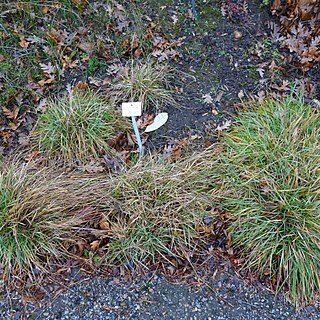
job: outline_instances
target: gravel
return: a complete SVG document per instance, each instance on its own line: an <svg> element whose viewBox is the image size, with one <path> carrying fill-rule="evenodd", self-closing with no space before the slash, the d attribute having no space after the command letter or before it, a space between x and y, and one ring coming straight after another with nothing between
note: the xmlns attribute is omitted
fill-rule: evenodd
<svg viewBox="0 0 320 320"><path fill-rule="evenodd" d="M73 282L64 291L53 294L47 299L36 304L29 301L24 303L15 291L8 295L0 294L0 320L23 319L73 320L140 319L148 320L155 319L179 319L224 320L237 319L282 320L286 319L295 320L320 320L320 303L309 306L298 312L280 295L276 297L272 294L258 285L254 286L247 284L232 273L221 272L203 286L199 287L168 283L164 278L157 276L137 278L132 282L127 282L120 278L111 278L107 279L98 277L88 278Z"/></svg>

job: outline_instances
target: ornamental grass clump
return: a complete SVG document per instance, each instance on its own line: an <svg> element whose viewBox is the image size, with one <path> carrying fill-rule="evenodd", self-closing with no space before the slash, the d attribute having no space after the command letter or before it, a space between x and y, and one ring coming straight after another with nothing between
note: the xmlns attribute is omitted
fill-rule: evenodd
<svg viewBox="0 0 320 320"><path fill-rule="evenodd" d="M34 142L39 150L45 152L50 158L59 159L65 162L78 162L82 163L90 160L95 159L104 154L112 153L113 149L108 144L120 131L126 129L127 125L119 113L117 113L113 107L107 105L105 101L98 95L89 92L85 93L75 92L68 96L59 100L51 101L48 106L40 116L36 125L34 133Z"/></svg>
<svg viewBox="0 0 320 320"><path fill-rule="evenodd" d="M167 104L176 106L177 104L172 94L172 86L170 83L174 78L178 71L165 64L159 64L148 60L144 62L132 60L130 64L128 64L127 71L120 75L118 79L111 86L108 91L108 93L116 102L123 102L142 101L145 110L155 110Z"/></svg>
<svg viewBox="0 0 320 320"><path fill-rule="evenodd" d="M104 198L97 198L90 185L96 180L92 177L72 178L54 173L45 169L40 170L29 164L22 164L13 160L12 164L7 162L1 165L0 180L0 273L7 279L11 280L26 276L32 279L39 275L48 273L56 262L68 256L70 248L80 239L89 237L91 232L91 226L98 217L97 207ZM99 181L99 187L104 188L103 181Z"/></svg>
<svg viewBox="0 0 320 320"><path fill-rule="evenodd" d="M98 255L99 261L105 261L108 265L112 264L145 266L165 260L178 258L189 259L203 247L207 238L204 234L204 218L214 219L215 214L211 205L217 194L212 191L210 199L199 191L203 189L202 177L195 173L214 163L211 150L173 163L147 156L125 171L117 174L86 174L82 172L62 173L56 169L38 168L31 164L21 164L16 161L2 163L0 177L0 273L7 279L28 278L33 280L52 271L57 262L62 263L65 258L75 255L83 255L89 250L91 256Z"/></svg>
<svg viewBox="0 0 320 320"><path fill-rule="evenodd" d="M60 237L64 230L59 225L64 226L64 220L61 214L61 209L53 203L49 207L43 199L43 192L48 189L42 189L43 179L43 174L30 171L27 167L16 168L10 166L1 168L0 180L0 269L9 277L15 274L19 275L26 270L32 274L34 270L44 270L45 261L48 255L57 258L61 257L63 249Z"/></svg>
<svg viewBox="0 0 320 320"><path fill-rule="evenodd" d="M113 199L109 210L105 210L105 217L110 224L109 235L109 243L105 250L105 258L108 263L118 263L128 265L146 265L172 258L189 259L204 243L206 238L198 232L199 227L203 225L203 217L212 215L211 206L207 197L197 192L203 185L196 172L207 165L208 158L212 158L212 151L206 153L202 153L176 163L169 163L155 158L145 159L121 174L110 178L110 183L113 187L109 189L109 198Z"/></svg>
<svg viewBox="0 0 320 320"><path fill-rule="evenodd" d="M289 97L283 101L270 100L241 114L234 129L224 137L225 150L221 156L220 172L225 182L225 207L233 216L230 229L235 247L240 249L245 258L245 266L256 271L260 275L269 277L278 290L285 288L289 293L289 297L297 303L310 301L319 293L320 285L320 113L302 101Z"/></svg>

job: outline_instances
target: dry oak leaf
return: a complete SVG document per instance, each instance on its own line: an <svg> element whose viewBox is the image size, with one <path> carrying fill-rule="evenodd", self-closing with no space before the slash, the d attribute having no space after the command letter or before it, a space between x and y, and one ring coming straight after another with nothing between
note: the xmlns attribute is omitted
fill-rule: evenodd
<svg viewBox="0 0 320 320"><path fill-rule="evenodd" d="M55 66L52 65L50 61L49 63L45 64L46 63L41 63L39 64L42 70L44 75L49 78L54 78L54 77L56 70Z"/></svg>
<svg viewBox="0 0 320 320"><path fill-rule="evenodd" d="M215 130L216 131L221 131L226 129L230 127L232 123L231 120L226 120L226 121L222 123L223 124L217 126Z"/></svg>
<svg viewBox="0 0 320 320"><path fill-rule="evenodd" d="M13 111L12 111L6 107L4 105L2 108L3 112L6 117L6 118L11 119L17 119L19 111L19 108L15 107Z"/></svg>
<svg viewBox="0 0 320 320"><path fill-rule="evenodd" d="M92 252L94 252L98 249L100 244L100 240L94 240L94 241L90 243L90 247Z"/></svg>
<svg viewBox="0 0 320 320"><path fill-rule="evenodd" d="M102 218L99 222L99 226L101 230L110 230L110 223L105 219L107 218Z"/></svg>
<svg viewBox="0 0 320 320"><path fill-rule="evenodd" d="M38 83L42 88L45 84L49 84L53 82L54 80L54 78L47 78L49 79L45 79L38 81Z"/></svg>
<svg viewBox="0 0 320 320"><path fill-rule="evenodd" d="M21 36L20 39L19 44L23 49L27 49L30 43L26 41L24 36Z"/></svg>
<svg viewBox="0 0 320 320"><path fill-rule="evenodd" d="M79 62L79 60L75 59L77 60L72 61L72 59L68 56L64 55L62 59L62 63L63 69L70 68L68 69L76 68L78 66Z"/></svg>
<svg viewBox="0 0 320 320"><path fill-rule="evenodd" d="M143 53L142 49L138 48L139 49L136 49L134 53L134 57L138 59L139 57L140 59L140 57Z"/></svg>
<svg viewBox="0 0 320 320"><path fill-rule="evenodd" d="M284 80L283 79L282 84L283 85L279 86L275 84L274 83L271 87L276 90L281 91L288 91L292 90L290 88L289 82L288 80Z"/></svg>
<svg viewBox="0 0 320 320"><path fill-rule="evenodd" d="M58 30L57 30L53 28L52 30L47 32L47 35L55 44L64 45L64 44L68 38L69 37L69 33L67 31L63 30L64 31Z"/></svg>
<svg viewBox="0 0 320 320"><path fill-rule="evenodd" d="M154 119L154 115L152 114L148 114L144 115L141 119L140 117L137 122L138 124L139 129L143 129L147 127L149 125L153 123Z"/></svg>
<svg viewBox="0 0 320 320"><path fill-rule="evenodd" d="M92 54L92 53L94 50L94 44L93 44L89 42L81 42L83 43L79 43L78 46L79 49L88 54Z"/></svg>
<svg viewBox="0 0 320 320"><path fill-rule="evenodd" d="M84 91L88 89L89 87L88 83L85 83L80 81L76 84L75 89L83 90Z"/></svg>
<svg viewBox="0 0 320 320"><path fill-rule="evenodd" d="M12 133L8 131L0 131L0 136L3 140L4 142L8 142L8 140L12 137Z"/></svg>
<svg viewBox="0 0 320 320"><path fill-rule="evenodd" d="M47 14L50 10L48 6L45 6L41 8L41 12L44 14Z"/></svg>
<svg viewBox="0 0 320 320"><path fill-rule="evenodd" d="M164 159L169 160L176 160L180 158L182 153L182 148L188 144L188 142L187 138L184 138L180 140L176 142L177 143L173 145L173 144L166 145L163 150L163 153Z"/></svg>

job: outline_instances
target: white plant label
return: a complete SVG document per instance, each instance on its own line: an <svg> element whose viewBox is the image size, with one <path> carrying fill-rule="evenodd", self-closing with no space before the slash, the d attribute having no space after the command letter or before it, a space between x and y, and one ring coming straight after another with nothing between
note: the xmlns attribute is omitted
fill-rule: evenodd
<svg viewBox="0 0 320 320"><path fill-rule="evenodd" d="M142 102L125 102L127 103L122 103L122 115L125 117L130 117L141 116L142 112Z"/></svg>
<svg viewBox="0 0 320 320"><path fill-rule="evenodd" d="M147 126L145 131L146 133L149 132L154 131L158 129L166 123L168 119L168 113L160 113L155 117L154 121L151 125Z"/></svg>

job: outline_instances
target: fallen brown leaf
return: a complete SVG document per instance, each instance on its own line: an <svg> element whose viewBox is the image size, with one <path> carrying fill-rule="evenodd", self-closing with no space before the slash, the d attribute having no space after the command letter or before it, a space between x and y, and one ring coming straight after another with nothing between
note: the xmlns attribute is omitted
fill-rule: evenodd
<svg viewBox="0 0 320 320"><path fill-rule="evenodd" d="M100 244L100 240L94 240L94 241L90 243L90 247L92 252L94 252L98 249Z"/></svg>
<svg viewBox="0 0 320 320"><path fill-rule="evenodd" d="M94 44L92 43L87 42L83 42L79 44L78 43L78 48L84 52L88 54L92 54L92 53L94 50Z"/></svg>
<svg viewBox="0 0 320 320"><path fill-rule="evenodd" d="M4 106L2 107L3 113L6 117L6 118L11 119L17 119L19 111L19 108L17 107L12 110L8 109L8 108Z"/></svg>
<svg viewBox="0 0 320 320"><path fill-rule="evenodd" d="M137 58L137 59L141 57L143 53L142 49L138 48L134 51L134 57Z"/></svg>
<svg viewBox="0 0 320 320"><path fill-rule="evenodd" d="M180 158L182 153L182 148L181 146L173 145L168 145L164 147L163 151L163 155L165 159L170 160L176 160Z"/></svg>
<svg viewBox="0 0 320 320"><path fill-rule="evenodd" d="M149 125L153 123L154 119L154 115L152 114L147 114L142 117L142 118L140 117L137 122L139 129L143 129L147 127Z"/></svg>
<svg viewBox="0 0 320 320"><path fill-rule="evenodd" d="M54 78L47 78L49 79L45 79L38 81L38 83L42 88L45 84L49 84L53 82L54 80Z"/></svg>
<svg viewBox="0 0 320 320"><path fill-rule="evenodd" d="M41 8L41 11L43 14L47 14L49 11L50 10L48 6L45 6Z"/></svg>
<svg viewBox="0 0 320 320"><path fill-rule="evenodd" d="M86 83L79 81L81 82L78 82L74 88L75 89L84 90L84 91L88 89L89 87L90 86Z"/></svg>
<svg viewBox="0 0 320 320"><path fill-rule="evenodd" d="M33 160L38 157L41 153L40 151L34 151L32 152L28 155L26 156L25 160L28 161Z"/></svg>
<svg viewBox="0 0 320 320"><path fill-rule="evenodd" d="M103 218L99 221L99 225L100 229L105 230L109 230L110 228L110 223L105 219L107 218Z"/></svg>
<svg viewBox="0 0 320 320"><path fill-rule="evenodd" d="M30 43L26 41L24 36L21 36L20 39L19 44L23 49L27 49Z"/></svg>
<svg viewBox="0 0 320 320"><path fill-rule="evenodd" d="M113 156L108 155L104 155L103 158L105 165L107 168L108 169L112 171L110 172L121 172L124 168L124 163L121 158Z"/></svg>

